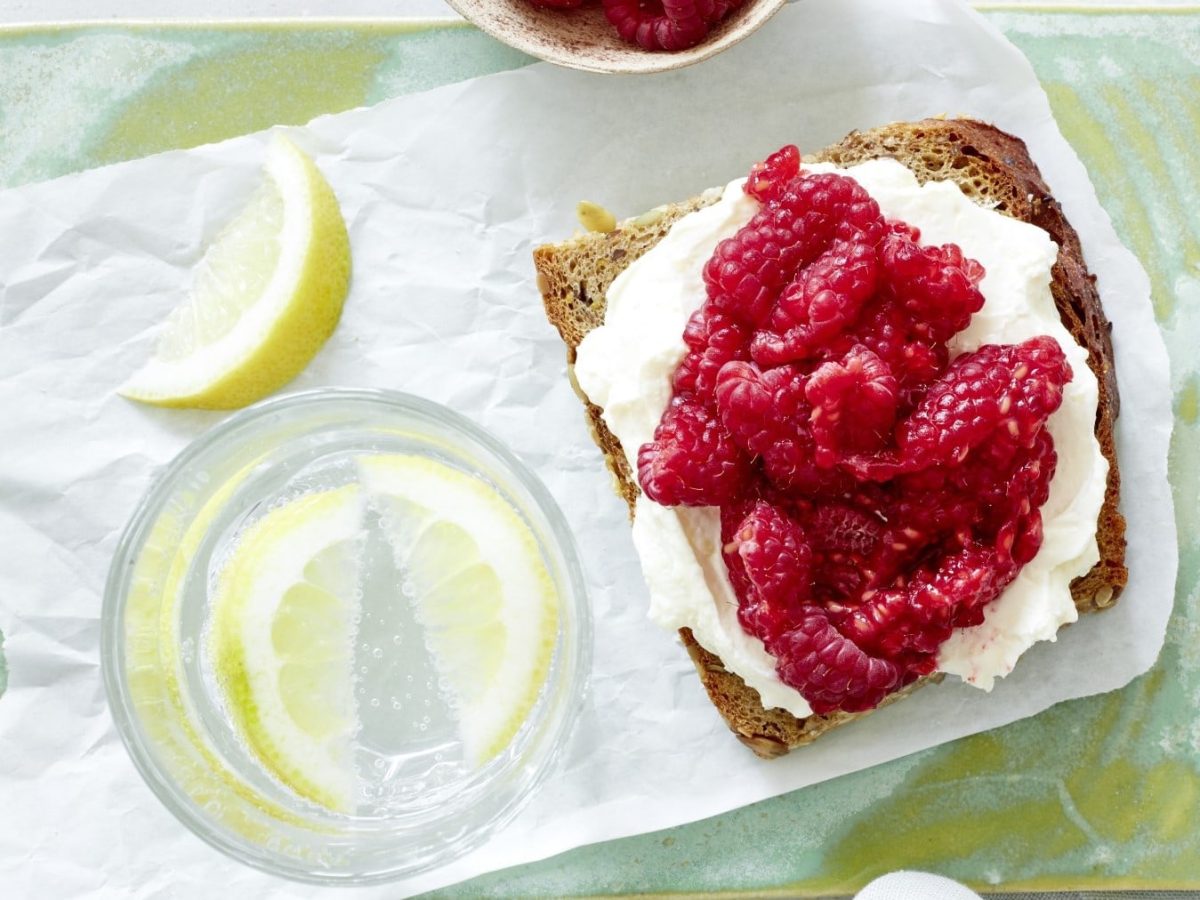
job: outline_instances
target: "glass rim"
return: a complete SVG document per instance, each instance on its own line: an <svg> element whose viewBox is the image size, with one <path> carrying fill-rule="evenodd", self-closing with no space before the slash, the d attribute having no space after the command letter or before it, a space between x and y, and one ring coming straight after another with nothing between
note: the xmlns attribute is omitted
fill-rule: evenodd
<svg viewBox="0 0 1200 900"><path fill-rule="evenodd" d="M138 501L116 544L105 583L101 609L101 670L107 705L120 739L140 776L161 804L193 834L228 857L266 873L309 884L335 886L382 884L433 870L473 851L506 826L523 808L546 778L557 768L589 692L593 641L592 621L583 569L573 533L560 507L538 475L505 444L476 422L447 406L406 392L375 388L322 387L272 397L237 411L194 438L156 473ZM331 870L318 872L284 856L256 848L204 817L195 802L155 757L153 741L146 733L130 697L123 614L127 605L129 576L144 545L147 531L162 510L180 474L212 446L233 437L267 415L288 408L318 403L323 401L378 404L446 426L486 449L532 498L562 559L566 595L562 602L573 613L574 636L567 639L560 684L569 698L550 720L549 750L514 802L455 853L444 855L429 867L406 872L400 867L364 873Z"/></svg>

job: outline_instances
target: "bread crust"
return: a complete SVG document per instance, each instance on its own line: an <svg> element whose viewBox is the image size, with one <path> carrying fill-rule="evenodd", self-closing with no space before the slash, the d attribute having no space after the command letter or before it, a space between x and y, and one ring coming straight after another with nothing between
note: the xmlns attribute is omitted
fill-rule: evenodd
<svg viewBox="0 0 1200 900"><path fill-rule="evenodd" d="M929 119L913 123L897 123L850 135L813 156L813 160L848 166L874 158L893 157L913 171L919 181L953 180L969 197L1002 213L1043 228L1060 248L1050 287L1064 325L1089 354L1089 363L1099 383L1099 401L1094 432L1109 466L1105 497L1096 528L1101 559L1090 571L1071 582L1072 597L1081 614L1111 607L1126 583L1124 520L1119 510L1120 477L1115 445L1115 428L1119 407L1110 325L1103 312L1093 276L1088 272L1078 238L1021 140L986 123L968 119ZM622 223L613 232L584 234L565 242L540 246L533 253L546 314L565 342L572 384L584 403L591 431L614 477L616 490L629 505L631 519L639 490L619 441L604 424L601 411L580 389L572 374L577 348L585 333L603 323L606 291L616 275L663 238L677 219L716 200L719 194L713 190L687 201L664 206ZM764 709L757 693L731 672L685 628L679 634L711 699L737 737L761 758L778 757L865 713L813 715L800 719L781 709ZM941 676L922 679L886 698L889 704Z"/></svg>

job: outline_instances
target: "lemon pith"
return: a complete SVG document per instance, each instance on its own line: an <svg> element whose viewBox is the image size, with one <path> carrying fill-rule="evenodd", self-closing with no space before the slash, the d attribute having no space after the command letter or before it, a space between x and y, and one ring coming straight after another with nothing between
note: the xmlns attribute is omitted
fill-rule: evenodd
<svg viewBox="0 0 1200 900"><path fill-rule="evenodd" d="M252 403L290 382L308 363L336 328L348 290L351 264L349 237L335 194L312 160L285 138L277 134L267 151L266 181L243 210L213 242L197 270L191 295L168 319L154 357L119 390L130 399L161 406L231 409Z"/></svg>

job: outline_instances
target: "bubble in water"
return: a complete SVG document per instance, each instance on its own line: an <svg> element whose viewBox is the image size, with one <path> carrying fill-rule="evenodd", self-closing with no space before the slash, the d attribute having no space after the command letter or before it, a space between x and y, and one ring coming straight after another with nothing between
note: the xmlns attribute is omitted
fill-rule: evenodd
<svg viewBox="0 0 1200 900"><path fill-rule="evenodd" d="M383 650L379 647L375 647L371 652L372 657L376 659L382 658L383 654Z"/></svg>
<svg viewBox="0 0 1200 900"><path fill-rule="evenodd" d="M428 730L428 725L423 722L421 723L420 723L418 727L421 732L424 732Z"/></svg>
<svg viewBox="0 0 1200 900"><path fill-rule="evenodd" d="M413 598L416 593L415 587L412 582L406 579L406 580L402 582L401 589L401 593L408 598Z"/></svg>
<svg viewBox="0 0 1200 900"><path fill-rule="evenodd" d="M374 763L374 767L377 769L383 769L385 764L384 760L381 758L377 758Z"/></svg>
<svg viewBox="0 0 1200 900"><path fill-rule="evenodd" d="M427 707L431 707L431 699L427 697L424 701L424 706Z"/></svg>
<svg viewBox="0 0 1200 900"><path fill-rule="evenodd" d="M392 640L395 645L399 646L402 642L402 636L398 633L393 636ZM411 681L411 675L410 678Z"/></svg>
<svg viewBox="0 0 1200 900"><path fill-rule="evenodd" d="M365 642L363 642L361 646L362 651L366 651L370 649L370 647L369 643Z"/></svg>
<svg viewBox="0 0 1200 900"><path fill-rule="evenodd" d="M391 703L393 709L397 710L401 709L401 704L399 700L393 697Z"/></svg>
<svg viewBox="0 0 1200 900"><path fill-rule="evenodd" d="M379 708L380 703L378 698L372 698L370 701L370 706L373 708Z"/></svg>
<svg viewBox="0 0 1200 900"><path fill-rule="evenodd" d="M367 674L368 672L368 667L364 665L360 667L360 673L363 674Z"/></svg>
<svg viewBox="0 0 1200 900"><path fill-rule="evenodd" d="M406 677L406 681L410 683L414 682L414 675L410 673Z"/></svg>

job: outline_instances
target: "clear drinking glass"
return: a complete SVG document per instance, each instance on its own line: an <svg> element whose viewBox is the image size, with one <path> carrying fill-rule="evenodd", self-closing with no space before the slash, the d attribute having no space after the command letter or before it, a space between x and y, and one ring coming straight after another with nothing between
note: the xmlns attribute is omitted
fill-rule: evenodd
<svg viewBox="0 0 1200 900"><path fill-rule="evenodd" d="M542 484L508 449L468 420L436 404L395 392L331 389L296 394L268 401L237 414L196 440L174 460L144 498L122 536L108 578L103 609L102 664L109 703L119 731L140 773L167 808L197 835L229 855L266 871L304 881L348 884L377 882L422 872L471 851L516 814L551 769L563 749L583 699L591 652L591 626L580 565L566 521ZM212 584L230 536L264 514L275 500L297 492L337 487L353 470L352 458L366 452L424 455L482 479L523 519L533 533L558 597L557 633L548 675L532 710L506 749L477 769L456 762L454 739L438 709L436 689L391 702L398 709L420 702L434 711L414 730L410 713L396 714L394 734L388 731L388 708L372 712L379 741L355 752L371 790L353 813L337 813L304 799L273 779L253 757L225 714L204 656ZM401 679L406 654L390 661Z"/></svg>

